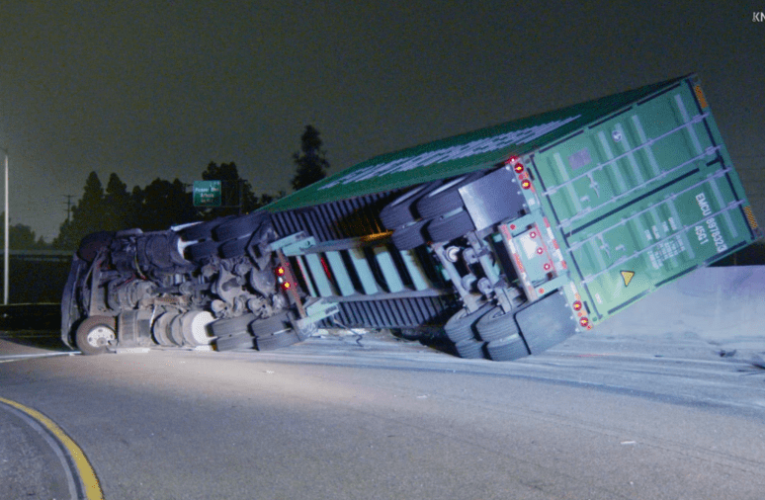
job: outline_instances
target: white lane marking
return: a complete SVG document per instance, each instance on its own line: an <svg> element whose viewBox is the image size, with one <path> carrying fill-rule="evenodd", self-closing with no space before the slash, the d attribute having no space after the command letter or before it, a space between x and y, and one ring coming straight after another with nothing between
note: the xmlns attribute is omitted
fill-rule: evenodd
<svg viewBox="0 0 765 500"><path fill-rule="evenodd" d="M78 350L73 352L57 353L35 354L9 355L4 356L0 356L0 363L6 363L10 362L26 360L30 359L50 357L63 356L72 356L77 354L81 354Z"/></svg>

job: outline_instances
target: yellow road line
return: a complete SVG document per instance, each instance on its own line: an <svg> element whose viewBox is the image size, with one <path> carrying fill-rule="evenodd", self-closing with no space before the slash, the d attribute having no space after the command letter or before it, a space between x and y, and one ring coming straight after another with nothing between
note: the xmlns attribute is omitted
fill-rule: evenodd
<svg viewBox="0 0 765 500"><path fill-rule="evenodd" d="M56 423L41 413L16 402L0 397L0 403L4 403L23 412L47 428L60 441L70 454L74 462L81 480L84 484L86 497L89 500L103 500L103 494L99 483L94 471L82 450Z"/></svg>

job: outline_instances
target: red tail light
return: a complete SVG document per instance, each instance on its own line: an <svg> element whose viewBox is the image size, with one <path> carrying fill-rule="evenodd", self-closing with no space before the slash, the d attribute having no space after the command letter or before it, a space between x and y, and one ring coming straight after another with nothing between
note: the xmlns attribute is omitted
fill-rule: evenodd
<svg viewBox="0 0 765 500"><path fill-rule="evenodd" d="M584 317L580 319L580 325L583 327L588 327L589 323L589 321L587 317Z"/></svg>
<svg viewBox="0 0 765 500"><path fill-rule="evenodd" d="M285 273L285 269L281 266L279 266L276 271L277 275L279 276L283 276Z"/></svg>
<svg viewBox="0 0 765 500"><path fill-rule="evenodd" d="M514 167L514 171L519 174L521 173L525 170L524 165L520 163L516 163Z"/></svg>
<svg viewBox="0 0 765 500"><path fill-rule="evenodd" d="M531 183L529 180L526 180L522 181L521 185L523 189L530 189L531 187Z"/></svg>
<svg viewBox="0 0 765 500"><path fill-rule="evenodd" d="M580 301L575 301L573 305L573 309L576 311L578 311L582 310L583 306L582 302Z"/></svg>

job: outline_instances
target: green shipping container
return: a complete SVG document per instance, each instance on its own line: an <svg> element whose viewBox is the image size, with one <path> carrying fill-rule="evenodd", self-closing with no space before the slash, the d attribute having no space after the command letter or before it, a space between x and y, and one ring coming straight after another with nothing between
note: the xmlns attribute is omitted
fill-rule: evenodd
<svg viewBox="0 0 765 500"><path fill-rule="evenodd" d="M523 192L530 210L548 221L577 294L586 303L591 321L599 322L657 288L699 267L713 263L762 236L696 75L690 75L573 106L373 158L348 169L266 207L271 212L290 210L332 201L405 188L474 171L496 168L515 156L526 168L517 178L527 189Z"/></svg>

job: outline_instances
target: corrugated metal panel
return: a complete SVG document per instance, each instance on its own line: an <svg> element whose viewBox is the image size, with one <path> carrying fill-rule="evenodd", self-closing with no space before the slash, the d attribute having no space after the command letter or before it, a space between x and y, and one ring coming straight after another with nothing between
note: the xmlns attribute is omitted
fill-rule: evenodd
<svg viewBox="0 0 765 500"><path fill-rule="evenodd" d="M604 118L629 104L676 83L682 79L674 79L565 108L521 119L473 132L376 157L352 167L279 200L266 207L271 212L292 209L402 188L432 180L451 177L467 172L490 167L505 160L512 154L524 154L567 137L585 125Z"/></svg>
<svg viewBox="0 0 765 500"><path fill-rule="evenodd" d="M602 319L636 301L656 288L716 259L756 239L743 211L748 203L708 106L699 103L700 88L695 76L671 85L651 97L631 103L618 112L583 128L580 133L532 155L535 184L576 281L580 282L595 316Z"/></svg>
<svg viewBox="0 0 765 500"><path fill-rule="evenodd" d="M365 236L378 233L385 232L382 223L379 219L379 213L386 202L396 196L399 192L384 192L370 195L334 201L300 209L272 213L272 217L277 233L282 236L293 234L300 231L305 231L319 242Z"/></svg>
<svg viewBox="0 0 765 500"><path fill-rule="evenodd" d="M423 297L394 299L339 302L340 311L336 318L338 322L348 327L383 328L412 328L422 326L443 324L449 316L461 307L453 296L435 296L433 297ZM322 321L321 326L330 327L336 326L332 317Z"/></svg>

